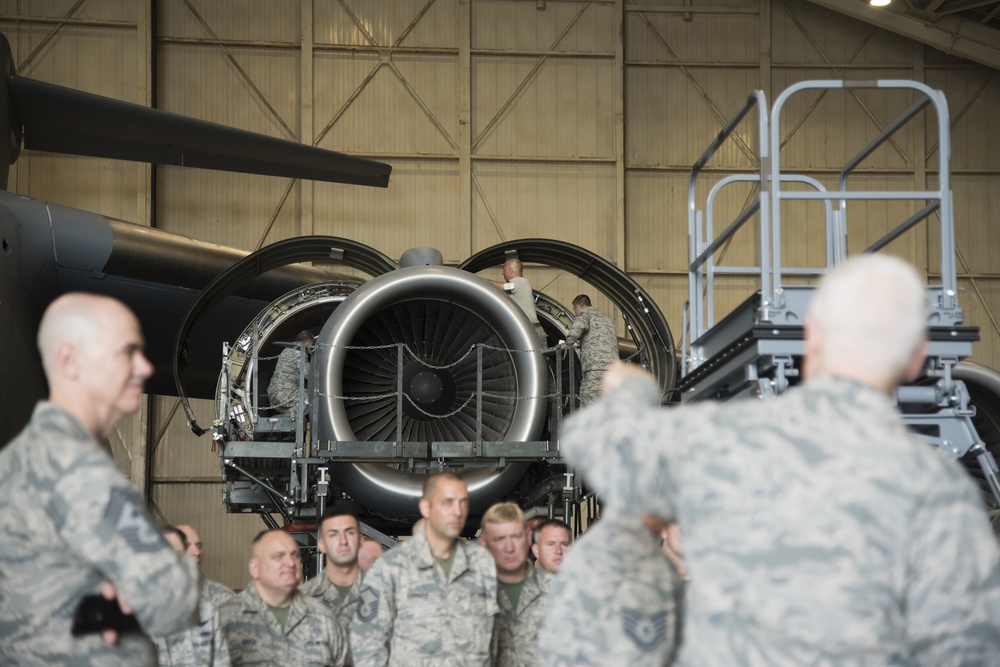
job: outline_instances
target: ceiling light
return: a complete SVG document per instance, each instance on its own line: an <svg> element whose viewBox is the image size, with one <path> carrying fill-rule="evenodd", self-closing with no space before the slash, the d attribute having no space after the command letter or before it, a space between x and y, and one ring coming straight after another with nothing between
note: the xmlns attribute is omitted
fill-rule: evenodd
<svg viewBox="0 0 1000 667"><path fill-rule="evenodd" d="M891 0L868 0L872 6L881 7L886 6L890 4Z"/></svg>

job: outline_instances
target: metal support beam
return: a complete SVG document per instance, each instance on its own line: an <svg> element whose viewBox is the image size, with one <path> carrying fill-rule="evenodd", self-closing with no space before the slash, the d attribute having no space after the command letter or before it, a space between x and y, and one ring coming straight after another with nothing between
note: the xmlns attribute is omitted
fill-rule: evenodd
<svg viewBox="0 0 1000 667"><path fill-rule="evenodd" d="M950 16L943 17L934 24L893 11L872 7L866 3L837 0L807 0L812 3L876 26L887 31L918 41L950 55L964 58L995 69L1000 69L1000 41L997 37L998 31L984 27L968 20Z"/></svg>
<svg viewBox="0 0 1000 667"><path fill-rule="evenodd" d="M480 242L472 211L472 168L471 153L472 149L471 128L472 105L471 92L472 84L471 45L472 37L470 0L457 0L456 31L459 47L457 82L457 122L458 186L458 226L469 230L469 255L487 244Z"/></svg>
<svg viewBox="0 0 1000 667"><path fill-rule="evenodd" d="M314 145L314 37L313 0L301 0L300 5L300 119L299 131L301 144ZM304 179L299 182L300 193L299 234L305 236L314 235L314 189L313 180Z"/></svg>
<svg viewBox="0 0 1000 667"><path fill-rule="evenodd" d="M626 161L625 148L626 141L624 116L625 112L625 61L624 50L625 28L625 15L624 0L617 0L615 7L615 52L613 130L614 141L615 201L614 205L615 217L615 254L613 260L623 271L628 269L626 238L626 205L625 182Z"/></svg>

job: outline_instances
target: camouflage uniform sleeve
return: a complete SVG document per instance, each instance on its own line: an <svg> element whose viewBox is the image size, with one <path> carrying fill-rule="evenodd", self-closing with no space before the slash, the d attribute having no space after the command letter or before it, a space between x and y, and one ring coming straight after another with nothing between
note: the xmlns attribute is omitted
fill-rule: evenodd
<svg viewBox="0 0 1000 667"><path fill-rule="evenodd" d="M616 513L640 514L646 513L669 517L675 514L674 500L670 493L670 475L662 456L655 449L658 442L670 442L671 438L665 431L670 426L670 419L663 416L667 413L658 408L659 392L654 380L644 376L631 376L624 379L616 389L594 404L580 411L566 422L561 452L571 465L597 490L608 509Z"/></svg>
<svg viewBox="0 0 1000 667"><path fill-rule="evenodd" d="M350 648L355 667L383 667L388 664L393 625L395 617L395 584L391 564L384 559L377 560L367 574L360 592L356 611L352 620L350 635Z"/></svg>
<svg viewBox="0 0 1000 667"><path fill-rule="evenodd" d="M213 633L213 661L211 667L230 667L231 663L231 658L229 652L228 643L222 628L220 616L217 605L212 604L212 615L211 622Z"/></svg>
<svg viewBox="0 0 1000 667"><path fill-rule="evenodd" d="M490 664L498 666L503 665L501 654L502 633L506 630L504 620L505 614L501 605L499 611L494 617L493 633L490 641L489 656ZM498 590L498 596L500 595Z"/></svg>
<svg viewBox="0 0 1000 667"><path fill-rule="evenodd" d="M589 328L590 322L590 309L584 309L580 314L575 317L569 332L566 337L565 341L567 346L571 346L579 340Z"/></svg>
<svg viewBox="0 0 1000 667"><path fill-rule="evenodd" d="M47 509L65 545L83 561L91 564L116 586L119 596L131 606L143 629L152 636L163 636L182 631L193 623L199 600L198 570L192 560L179 557L165 541L149 516L138 494L116 468L112 461L96 451L78 459L70 474L57 481Z"/></svg>
<svg viewBox="0 0 1000 667"><path fill-rule="evenodd" d="M942 482L926 495L914 524L923 528L917 531L909 552L910 583L904 603L908 625L906 633L918 664L930 667L948 664L981 665L994 663L1000 653L1000 555L997 544L972 485L961 479L962 484Z"/></svg>
<svg viewBox="0 0 1000 667"><path fill-rule="evenodd" d="M333 665L336 667L342 667L351 663L351 654L348 634L337 620L333 612L327 609L323 603L317 600L329 617L330 631L333 639L331 646L333 653Z"/></svg>

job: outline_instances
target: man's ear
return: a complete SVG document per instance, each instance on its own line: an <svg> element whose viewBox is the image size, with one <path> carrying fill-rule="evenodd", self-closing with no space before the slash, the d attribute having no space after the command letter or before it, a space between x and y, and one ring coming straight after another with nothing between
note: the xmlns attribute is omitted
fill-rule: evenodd
<svg viewBox="0 0 1000 667"><path fill-rule="evenodd" d="M812 317L807 316L804 323L805 351L803 359L803 374L805 380L817 373L821 362L822 336L818 326Z"/></svg>
<svg viewBox="0 0 1000 667"><path fill-rule="evenodd" d="M481 531L479 536L478 537L478 541L481 546L485 547L486 545L486 541L485 534Z"/></svg>
<svg viewBox="0 0 1000 667"><path fill-rule="evenodd" d="M79 374L79 367L77 355L77 349L72 343L62 343L58 347L55 353L55 360L58 371L67 378L75 380Z"/></svg>
<svg viewBox="0 0 1000 667"><path fill-rule="evenodd" d="M915 351L906 368L904 375L902 379L904 383L912 382L918 378L923 370L929 347L929 342L925 338Z"/></svg>
<svg viewBox="0 0 1000 667"><path fill-rule="evenodd" d="M259 574L259 563L256 558L251 558L248 567L250 575L252 580L257 581Z"/></svg>
<svg viewBox="0 0 1000 667"><path fill-rule="evenodd" d="M418 505L422 517L426 520L429 516L430 508L430 504L428 500L424 498L420 498Z"/></svg>
<svg viewBox="0 0 1000 667"><path fill-rule="evenodd" d="M535 558L538 559L539 557L539 545L537 544L532 544L531 546L531 550Z"/></svg>

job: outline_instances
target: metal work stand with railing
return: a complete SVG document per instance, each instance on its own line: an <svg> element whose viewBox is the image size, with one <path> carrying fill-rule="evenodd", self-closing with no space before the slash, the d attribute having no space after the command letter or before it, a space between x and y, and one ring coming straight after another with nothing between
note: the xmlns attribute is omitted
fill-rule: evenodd
<svg viewBox="0 0 1000 667"><path fill-rule="evenodd" d="M564 410L574 409L573 394L564 388L564 366L571 387L575 383L575 365L567 362L572 350L549 348L542 352L552 360L552 386L548 394L529 399L550 401L548 439L522 442L487 440L483 431L483 399L530 400L522 397L493 395L483 387L483 343L469 348L476 361L476 388L458 408L474 407L475 439L464 441L408 441L405 435L404 406L429 415L403 390L404 355L413 355L403 343L395 344L397 371L394 394L395 420L393 440L359 441L317 439L306 423L316 423L319 400L298 403L291 411L272 414L257 399L258 346L247 345L254 371L244 374L244 387L235 386L231 349L224 349L225 361L220 387L219 413L215 424L215 438L227 486L223 500L229 512L257 512L271 528L277 525L271 514L280 513L287 523L311 521L320 516L329 501L337 464L374 463L389 465L405 472L459 469L466 466L502 469L511 463L547 461L555 463L559 457L558 441ZM592 501L579 505L588 498L577 477L568 471L535 490L527 502L537 501L539 505L533 515L553 517L561 514L568 521L598 510ZM388 546L395 542L390 536L364 524L361 532ZM308 346L298 346L302 354L299 388L305 390ZM362 401L387 398L383 396L340 396L344 401ZM246 363L240 354L234 356Z"/></svg>
<svg viewBox="0 0 1000 667"><path fill-rule="evenodd" d="M802 328L814 287L785 284L785 276L819 276L848 256L848 201L912 201L921 208L861 252L877 252L936 213L940 221L941 283L928 286L930 345L925 377L918 386L901 387L896 397L908 424L920 438L958 459L976 459L991 495L1000 503L997 465L971 423L975 412L964 384L953 377L955 365L972 354L972 343L978 339L978 328L962 326L963 313L957 302L948 105L943 93L918 82L905 80L849 81L803 81L782 91L769 111L763 91L755 91L699 158L691 172L688 191L689 265L689 291L683 344L682 377L678 385L682 402L749 396L768 398L782 393L797 379L804 348ZM804 91L856 90L860 89L916 95L916 101L843 165L834 191L810 176L781 173L781 118L788 99ZM848 187L859 166L898 131L928 108L935 111L938 140L938 188L907 191L853 190ZM821 202L825 219L825 267L787 267L782 264L782 203L794 201ZM757 116L758 170L752 173L731 175L714 182L703 203L698 195L711 159L754 110ZM735 234L753 219L759 220L759 265L752 267L717 267L715 256ZM757 275L760 289L716 324L714 313L716 278L720 274ZM714 230L716 201L720 191L738 181L757 184L757 193L717 237Z"/></svg>

